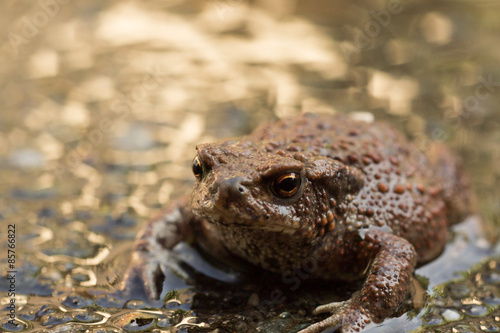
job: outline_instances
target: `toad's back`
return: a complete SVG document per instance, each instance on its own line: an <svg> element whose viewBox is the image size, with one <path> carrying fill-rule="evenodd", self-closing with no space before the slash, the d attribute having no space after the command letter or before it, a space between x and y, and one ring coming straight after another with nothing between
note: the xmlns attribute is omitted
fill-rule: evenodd
<svg viewBox="0 0 500 333"><path fill-rule="evenodd" d="M344 116L313 115L311 114L283 121L260 128L251 135L252 142L267 152L295 156L301 159L316 156L326 156L358 169L364 174L363 188L354 196L347 196L347 200L337 206L337 211L342 217L337 220L338 228L344 228L346 232L373 227L390 228L392 233L404 237L415 246L420 264L427 262L438 255L446 243L447 232L449 225L458 222L470 212L471 206L469 183L461 171L460 163L445 146L438 143L432 143L426 146L424 151L419 149L402 135L383 123L372 123L356 121Z"/></svg>

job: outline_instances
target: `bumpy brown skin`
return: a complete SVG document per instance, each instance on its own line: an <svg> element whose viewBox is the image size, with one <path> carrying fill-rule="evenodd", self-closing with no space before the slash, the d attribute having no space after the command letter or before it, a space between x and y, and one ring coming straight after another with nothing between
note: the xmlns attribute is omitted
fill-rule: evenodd
<svg viewBox="0 0 500 333"><path fill-rule="evenodd" d="M448 235L448 227L469 213L471 205L469 185L456 160L445 147L433 143L426 152L418 151L404 136L382 123L371 124L352 120L344 116L306 114L262 127L249 136L217 143L198 145L197 156L204 171L196 183L188 206L185 198L173 203L161 217L151 222L139 237L135 256L128 278L143 280L151 297L158 297L161 290L154 278L165 266L163 254L190 234L208 252L220 258L236 256L270 271L286 274L304 263L314 263L311 276L324 279L352 281L364 279L363 288L348 301L319 307L316 312L333 312L332 316L301 331L305 333L319 332L328 327L341 327L342 332L356 332L371 322L379 322L396 311L409 296L414 267L436 258L444 248ZM300 189L291 198L279 198L272 189L277 177L290 172L299 173L301 180Z"/></svg>

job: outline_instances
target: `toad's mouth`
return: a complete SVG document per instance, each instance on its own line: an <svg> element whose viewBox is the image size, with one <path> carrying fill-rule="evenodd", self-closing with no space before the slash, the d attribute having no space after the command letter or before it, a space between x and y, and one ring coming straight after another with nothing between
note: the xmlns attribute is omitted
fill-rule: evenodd
<svg viewBox="0 0 500 333"><path fill-rule="evenodd" d="M216 225L226 228L239 228L258 229L263 231L276 232L294 234L298 229L286 225L272 224L267 224L263 222L255 221L251 224L235 223L234 221L216 220L207 218L208 221Z"/></svg>
<svg viewBox="0 0 500 333"><path fill-rule="evenodd" d="M243 209L242 207L234 202L225 202L223 205L217 204L215 198L211 198L207 200L193 200L191 204L192 208L194 214L205 218L213 223L247 225L253 224L254 221L258 221L263 219L262 215L259 211L248 206Z"/></svg>
<svg viewBox="0 0 500 333"><path fill-rule="evenodd" d="M244 228L265 231L294 233L301 229L303 225L302 221L294 215L293 208L269 202L264 199L255 200L255 197L244 192L239 194L227 195L227 191L221 191L220 187L214 191L194 191L192 194L190 204L194 214L203 218L213 225L225 228Z"/></svg>
<svg viewBox="0 0 500 333"><path fill-rule="evenodd" d="M206 206L204 209L198 208L193 208L193 213L198 216L202 217L212 224L226 228L243 228L256 229L274 232L295 233L298 229L295 224L283 222L278 218L274 218L269 214L263 214L249 207L243 212L237 210L237 207L231 207L230 203L228 206L221 210L218 206L212 205L209 210Z"/></svg>

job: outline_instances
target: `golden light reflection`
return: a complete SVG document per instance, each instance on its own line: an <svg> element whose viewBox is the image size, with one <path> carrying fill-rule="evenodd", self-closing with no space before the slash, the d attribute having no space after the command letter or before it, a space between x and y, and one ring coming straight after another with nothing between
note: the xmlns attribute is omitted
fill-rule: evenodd
<svg viewBox="0 0 500 333"><path fill-rule="evenodd" d="M129 249L141 222L150 219L166 203L189 191L194 178L190 168L196 144L245 133L264 122L308 111L350 114L360 120L388 119L404 128L423 150L429 147L435 129L446 135L439 139L459 150L481 197L481 213L493 224L491 235L499 226L500 153L499 116L500 91L498 5L481 2L446 3L446 12L441 1L404 3L402 11L384 22L378 14L388 9L389 1L325 2L216 0L207 2L157 1L58 1L48 16L44 4L56 2L20 0L0 3L0 8L6 15L0 22L6 38L0 44L0 71L4 80L0 85L0 204L0 217L19 226L19 256L28 268L42 266L36 278L61 288L80 284L70 276L81 274L89 278L79 285L96 287L95 265L104 265L119 244ZM40 300L26 297L28 306L38 307ZM112 315L102 311L102 325ZM191 324L192 316L177 325L205 325ZM33 19L45 15L48 19L41 23ZM47 297L47 303L58 303L59 299ZM84 248L71 253L72 246Z"/></svg>

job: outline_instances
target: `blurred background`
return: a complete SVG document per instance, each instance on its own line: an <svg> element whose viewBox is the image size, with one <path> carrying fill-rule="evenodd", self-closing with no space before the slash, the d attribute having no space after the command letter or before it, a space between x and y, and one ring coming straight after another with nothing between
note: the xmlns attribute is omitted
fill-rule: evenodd
<svg viewBox="0 0 500 333"><path fill-rule="evenodd" d="M190 166L196 144L248 133L259 124L306 111L337 113L368 112L404 131L425 151L433 141L444 141L463 157L478 197L478 210L491 241L496 242L500 219L500 2L483 0L358 0L354 1L232 0L191 1L169 0L125 1L5 0L0 3L0 29L4 36L0 43L0 209L2 251L6 252L7 224L16 224L17 302L22 321L12 328L2 315L3 330L55 328L62 330L92 323L98 330L109 325L122 328L131 323L130 317L143 318L146 312L123 312L115 309L141 309L140 305L124 306L122 301L104 300L106 293L114 289L121 276L131 244L140 227L171 199L188 192L193 182ZM461 316L450 325L440 305L427 305L436 310L433 326L471 325L473 332L497 325L498 319L500 268L494 256L479 268L487 271L462 294L451 294L449 301ZM167 307L154 321L155 328L181 329L192 313L177 315ZM461 302L486 288L492 301ZM93 287L92 295L73 292L78 287ZM3 305L8 286L4 280L0 285ZM176 298L179 303L189 303L189 292ZM6 255L0 258L3 273L7 268ZM471 304L487 310L467 312Z"/></svg>

